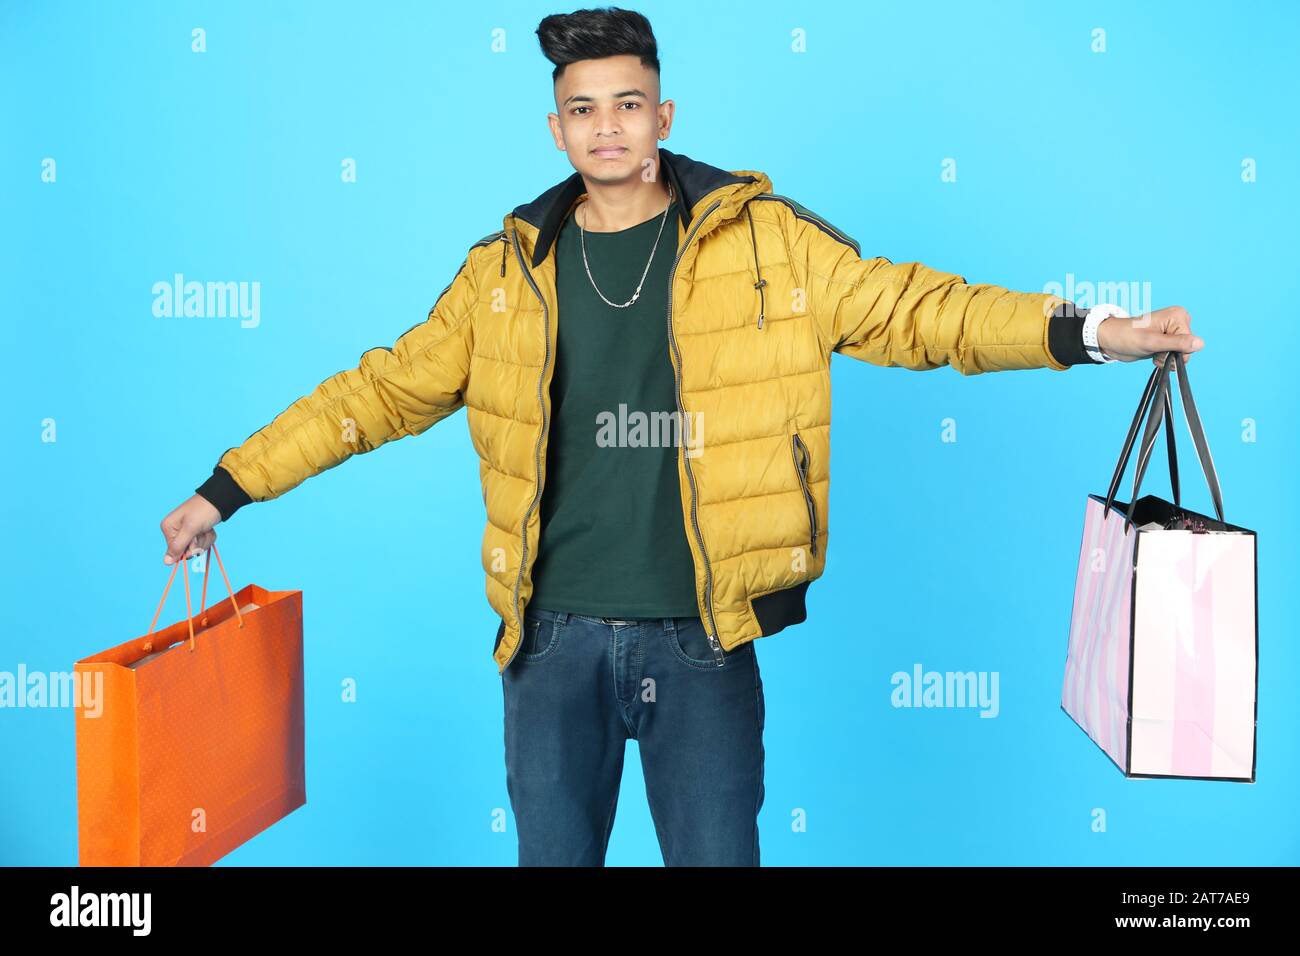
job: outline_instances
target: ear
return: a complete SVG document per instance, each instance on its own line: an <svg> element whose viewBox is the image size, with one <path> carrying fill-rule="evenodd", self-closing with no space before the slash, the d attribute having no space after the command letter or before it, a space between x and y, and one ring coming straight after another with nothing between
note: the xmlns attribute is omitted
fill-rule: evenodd
<svg viewBox="0 0 1300 956"><path fill-rule="evenodd" d="M561 151L567 151L564 141L563 133L558 114L553 112L547 114L547 121L557 149Z"/></svg>

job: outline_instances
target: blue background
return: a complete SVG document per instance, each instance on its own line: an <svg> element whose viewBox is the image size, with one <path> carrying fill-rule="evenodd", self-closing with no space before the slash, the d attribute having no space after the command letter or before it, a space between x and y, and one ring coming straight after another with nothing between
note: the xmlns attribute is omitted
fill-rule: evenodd
<svg viewBox="0 0 1300 956"><path fill-rule="evenodd" d="M1298 188L1294 5L946 3L643 3L661 47L664 95L678 104L669 149L730 169L757 169L877 254L1027 291L1078 280L1151 282L1154 307L1184 305L1207 344L1189 369L1224 491L1228 520L1259 532L1258 783L1128 780L1058 707L1085 496L1104 491L1151 363L979 375L885 369L836 356L830 567L809 591L810 621L757 644L767 697L763 864L1293 864L1300 861L1300 710L1296 693L1297 391L1294 373ZM167 577L158 522L208 475L218 456L327 377L422 319L474 240L501 227L503 214L573 171L546 132L552 82L532 31L557 4L8 3L0 4L0 265L5 383L0 670L70 670L74 660L145 633ZM514 864L516 847L505 784L500 677L490 656L498 623L485 598L478 548L485 514L463 410L419 439L395 442L218 525L218 544L235 583L305 592L308 804L223 859L222 864ZM77 861L74 729L70 709L0 709L0 864L72 864ZM920 662L926 669L999 672L1002 713L892 708L890 675ZM260 281L262 321L154 318L151 285L178 272L196 280ZM634 747L630 745L609 864L661 864ZM1211 506L1180 420L1185 501L1202 512ZM1143 490L1168 495L1163 446L1157 450ZM340 182L342 158L357 159L359 182ZM958 160L958 182L940 182L943 158ZM57 184L40 181L44 157L58 160ZM190 52L194 26L207 29L207 53ZM956 418L958 442L941 442L942 419ZM1242 158L1257 160L1258 182L1242 183ZM344 679L359 682L357 703L339 701ZM40 441L43 418L57 420L57 443ZM807 30L807 53L790 52L794 28ZM1107 30L1107 53L1091 52L1093 28ZM1105 809L1107 832L1092 832L1093 808ZM492 52L493 29L505 29L506 51Z"/></svg>

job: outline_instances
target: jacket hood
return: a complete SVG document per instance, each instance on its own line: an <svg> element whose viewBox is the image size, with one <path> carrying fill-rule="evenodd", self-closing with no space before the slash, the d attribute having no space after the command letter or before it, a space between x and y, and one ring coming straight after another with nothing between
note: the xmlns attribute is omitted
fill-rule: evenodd
<svg viewBox="0 0 1300 956"><path fill-rule="evenodd" d="M738 215L747 201L756 195L771 192L771 181L765 173L755 170L726 170L662 148L658 150L661 170L676 192L682 228L686 229L699 213L716 199L721 199L721 206L704 231ZM577 171L548 189L530 202L517 206L504 218L506 232L511 230L512 220L530 225L533 230L522 230L519 237L526 247L531 244L530 265L535 268L545 259L573 205L586 194L585 182Z"/></svg>

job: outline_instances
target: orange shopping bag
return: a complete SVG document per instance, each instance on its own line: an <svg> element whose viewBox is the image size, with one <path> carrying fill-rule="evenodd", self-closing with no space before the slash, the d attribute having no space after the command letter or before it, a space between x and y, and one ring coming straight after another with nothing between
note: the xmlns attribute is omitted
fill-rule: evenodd
<svg viewBox="0 0 1300 956"><path fill-rule="evenodd" d="M206 611L207 565L199 614L153 632L180 561L174 567L147 635L75 662L76 682L102 682L93 711L78 703L75 716L80 865L85 866L203 866L214 862L305 803L302 591L269 591L252 584L234 593L214 544L211 548L232 598ZM191 612L188 574L184 573L187 613Z"/></svg>

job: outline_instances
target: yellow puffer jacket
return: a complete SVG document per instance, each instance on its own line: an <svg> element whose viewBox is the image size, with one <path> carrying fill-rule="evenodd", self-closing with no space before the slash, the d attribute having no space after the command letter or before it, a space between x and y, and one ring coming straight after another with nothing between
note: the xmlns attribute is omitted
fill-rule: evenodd
<svg viewBox="0 0 1300 956"><path fill-rule="evenodd" d="M743 643L805 620L806 588L824 571L829 539L831 356L835 351L873 364L926 370L948 365L967 375L998 370L1069 367L1048 350L1048 327L1061 297L974 284L923 265L863 257L855 240L791 198L773 194L768 176L755 170L727 171L661 148L661 172L674 184L682 211L665 323L665 355L676 375L679 412L702 426L700 447L678 456L682 518L695 563L698 607L719 660ZM245 502L274 499L316 474L395 439L419 434L464 406L481 476L486 523L481 550L488 602L501 618L493 657L502 673L517 653L538 545L557 328L554 244L559 227L586 189L577 172L505 216L503 229L478 240L427 316L388 346L365 351L356 368L336 373L221 458L200 491L227 516Z"/></svg>

